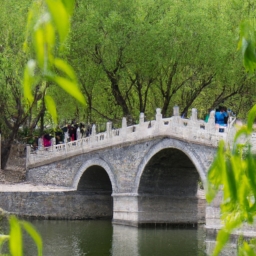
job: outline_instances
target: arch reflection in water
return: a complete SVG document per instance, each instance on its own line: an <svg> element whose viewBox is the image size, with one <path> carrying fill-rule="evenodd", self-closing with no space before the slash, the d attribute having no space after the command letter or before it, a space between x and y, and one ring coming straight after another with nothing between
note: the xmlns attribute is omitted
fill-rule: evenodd
<svg viewBox="0 0 256 256"><path fill-rule="evenodd" d="M139 229L132 227L117 225L112 225L110 221L97 220L97 221L45 221L32 221L42 236L44 244L44 256L102 256L106 255L111 256L163 256L167 255L178 256L205 256L205 242L204 244L205 234L204 229L199 227L198 230L194 229L187 230L183 229L169 229L164 227L160 228L141 228ZM25 251L24 255L28 256L32 256L36 255L36 249L30 238L26 237Z"/></svg>
<svg viewBox="0 0 256 256"><path fill-rule="evenodd" d="M195 255L202 256L206 256L205 251L205 245L204 241L205 235L204 228L200 225L198 229L170 229L162 227L163 228L142 228L138 229L133 227L129 227L116 225L113 225L112 256L129 256L133 255L138 256L157 256L161 255L184 256L190 256Z"/></svg>

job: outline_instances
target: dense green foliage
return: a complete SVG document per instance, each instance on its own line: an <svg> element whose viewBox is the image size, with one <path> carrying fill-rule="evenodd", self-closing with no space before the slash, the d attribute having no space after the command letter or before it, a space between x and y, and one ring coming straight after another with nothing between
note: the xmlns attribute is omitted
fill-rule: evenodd
<svg viewBox="0 0 256 256"><path fill-rule="evenodd" d="M3 0L1 4L0 27L0 109L2 114L0 118L0 128L4 138L11 138L7 144L17 137L20 127L25 128L27 136L32 134L36 126L42 132L46 125L52 124L52 119L47 109L56 104L57 112L51 111L56 122L58 113L58 123L62 124L69 121L103 123L107 120L111 120L120 126L122 116L127 116L129 123L136 122L140 112L144 112L148 120L154 118L156 107L160 107L164 116L172 116L172 107L176 104L180 105L181 112L190 116L190 109L195 106L199 111L199 115L202 119L209 109L213 109L223 104L232 109L240 118L244 118L255 100L254 76L248 76L243 69L240 55L236 48L240 21L245 17L254 15L250 3L241 0L231 1L190 0L192 1L152 0L112 1L108 0L98 1L79 0L75 1L55 1L62 9L68 3L75 4L71 26L71 33L68 37L70 15L73 11L69 5L66 13L62 12L62 23L58 23L57 15L49 5L52 1L46 1L47 5L42 8L42 1L34 1L31 9L31 0L20 0L18 4L12 0ZM87 106L84 106L69 96L70 93L84 103L84 100L79 96L79 85L86 99ZM40 22L36 22L36 14L41 17ZM25 87L25 96L22 89L23 80ZM59 90L57 84L67 91ZM28 26L26 18L29 14ZM50 13L50 19L45 13ZM25 48L23 44L26 37ZM23 72L25 68L25 81ZM35 32L33 37L31 31Z"/></svg>
<svg viewBox="0 0 256 256"><path fill-rule="evenodd" d="M30 9L28 16L27 31L27 36L24 45L25 52L30 52L29 43L31 39L33 47L34 58L30 58L25 68L23 84L24 90L24 105L32 106L35 101L37 101L37 95L33 96L33 91L40 91L44 92L44 103L51 116L56 125L57 123L57 113L54 100L47 92L48 87L53 83L57 84L70 95L74 97L79 102L85 105L85 100L78 86L77 79L72 67L62 58L59 57L65 48L65 44L70 28L70 21L74 7L74 1L70 0L57 0L53 1L48 0L44 1L35 1Z"/></svg>
<svg viewBox="0 0 256 256"><path fill-rule="evenodd" d="M69 57L77 73L88 103L87 113L89 121L104 115L111 120L119 120L123 116L131 116L134 121L140 112L144 112L148 118L153 118L156 107L160 107L164 116L171 116L173 105L178 104L182 113L186 112L190 116L189 110L193 107L197 107L202 118L209 108L214 108L224 103L243 118L252 105L254 90L254 78L247 76L243 69L240 55L236 50L239 22L246 13L246 4L239 0L236 5L228 1L167 1L133 0L128 3L117 1L93 1L77 1L77 7L74 15Z"/></svg>
<svg viewBox="0 0 256 256"><path fill-rule="evenodd" d="M180 105L181 111L189 116L191 107L197 107L202 118L209 108L214 108L224 103L243 118L254 101L254 77L247 77L243 70L240 56L236 49L239 23L248 13L248 4L241 1L185 1L187 2L162 0L156 1L147 0L119 1L83 1L77 0L72 25L72 33L64 47L59 47L59 39L67 35L67 31L63 30L64 35L58 37L50 36L49 30L59 35L58 26L41 22L37 27L34 39L30 37L30 33L26 32L26 16L31 2L27 0L21 0L17 6L13 1L4 0L1 18L5 29L1 30L1 71L0 78L1 86L6 83L6 74L7 66L16 63L14 67L10 66L9 70L17 81L16 85L20 88L23 75L22 71L25 64L25 60L33 57L40 44L54 43L54 47L48 47L48 60L53 62L52 57L62 48L60 57L65 58L71 63L77 74L79 83L86 98L87 104L86 108L59 90L52 83L44 84L36 80L33 89L26 97L27 101L32 101L33 97L37 99L37 103L30 112L30 123L35 117L35 113L43 109L44 105L42 101L47 86L47 95L53 97L57 105L59 122L75 118L79 121L92 122L111 120L120 122L122 116L130 117L131 122L135 122L140 112L145 112L148 120L154 117L156 107L162 108L163 115L168 116L172 114L172 107L176 104ZM42 69L43 63L43 51L38 51L36 58ZM26 36L27 56L22 50L22 45ZM47 42L40 42L40 36L43 32L48 35L44 37ZM44 123L48 120L47 111L41 111L45 117ZM27 31L35 27L32 18L31 25L27 27ZM5 121L1 121L2 131L6 130ZM45 31L41 28L46 24L50 26ZM10 53L16 60L10 60ZM8 97L13 98L12 94L8 93ZM62 76L65 70L58 73ZM7 82L9 88L11 82ZM39 43L37 47L35 41Z"/></svg>
<svg viewBox="0 0 256 256"><path fill-rule="evenodd" d="M20 5L17 5L19 12L18 14L14 13L12 18L17 22L21 22L17 26L26 24L26 36L22 51L20 47L17 47L18 53L13 52L16 63L8 66L9 61L8 47L10 47L10 52L12 52L10 45L13 44L12 38L7 37L2 46L3 50L2 61L2 74L4 85L1 89L1 109L4 114L1 121L1 128L3 127L4 134L7 138L3 147L1 167L5 168L10 151L11 144L18 135L21 126L32 133L41 119L41 134L44 129L44 119L48 110L54 123L58 124L55 102L48 92L48 88L56 84L85 106L85 99L79 88L76 76L72 68L61 56L66 48L67 37L70 30L70 22L74 7L75 2L70 0L64 0L48 1L38 0L32 2L30 7L28 7L28 1L22 1ZM4 8L6 12L16 7L15 3L4 1ZM16 31L17 27L11 28L4 26L3 30L7 29L7 34ZM19 17L24 13L28 18L27 23L23 22ZM28 61L24 68L23 78L21 78L21 71L24 65L24 60L27 56ZM19 36L17 42L21 42ZM7 67L11 70L6 71ZM22 52L20 56L19 55L20 50ZM6 15L5 19L9 19Z"/></svg>

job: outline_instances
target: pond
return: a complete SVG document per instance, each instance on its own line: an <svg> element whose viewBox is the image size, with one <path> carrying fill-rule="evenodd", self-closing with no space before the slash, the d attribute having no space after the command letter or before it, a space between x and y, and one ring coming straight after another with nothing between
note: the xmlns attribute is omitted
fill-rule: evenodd
<svg viewBox="0 0 256 256"><path fill-rule="evenodd" d="M46 256L105 256L160 256L164 255L181 256L202 256L206 255L205 242L205 230L203 226L200 226L196 229L172 229L168 227L157 227L139 228L118 225L114 225L109 221L102 220L86 221L67 221L45 220L34 220L29 221L34 225L41 235L43 240L43 255ZM25 236L25 241L24 256L33 256L37 255L35 246L30 237ZM6 231L6 222L3 229Z"/></svg>

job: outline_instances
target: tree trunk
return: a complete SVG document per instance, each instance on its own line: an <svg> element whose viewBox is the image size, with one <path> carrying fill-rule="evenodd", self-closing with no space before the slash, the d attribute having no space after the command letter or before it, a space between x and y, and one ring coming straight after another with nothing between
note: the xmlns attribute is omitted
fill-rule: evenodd
<svg viewBox="0 0 256 256"><path fill-rule="evenodd" d="M16 125L13 129L12 132L9 137L6 141L4 141L1 153L1 169L5 170L8 161L11 150L11 147L15 138L16 133L17 134L19 128L20 127Z"/></svg>

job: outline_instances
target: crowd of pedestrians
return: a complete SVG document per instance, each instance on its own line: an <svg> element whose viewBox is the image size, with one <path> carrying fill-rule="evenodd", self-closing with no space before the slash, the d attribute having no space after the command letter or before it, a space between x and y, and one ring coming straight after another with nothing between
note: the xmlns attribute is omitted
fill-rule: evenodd
<svg viewBox="0 0 256 256"><path fill-rule="evenodd" d="M53 145L65 143L81 139L81 138L90 136L92 130L92 126L90 125L78 124L70 123L72 124L67 124L63 127L62 128L58 127L54 133L54 135L47 133L44 134L35 141L33 147L35 149L46 148L46 149ZM231 110L227 110L227 108L223 106L220 106L219 108L215 110L215 121L216 125L221 130L219 131L224 131L224 129L223 128L227 126L229 116L234 115L234 114ZM205 118L205 122L208 122L209 117L211 110L209 109L207 114Z"/></svg>
<svg viewBox="0 0 256 256"><path fill-rule="evenodd" d="M91 132L91 125L85 125L81 123L79 124L75 124L71 123L73 124L68 124L61 128L59 126L54 133L54 134L45 133L34 142L33 148L36 149L41 149L45 148L46 149L53 145L65 143L72 141L73 141L86 137L90 136Z"/></svg>

